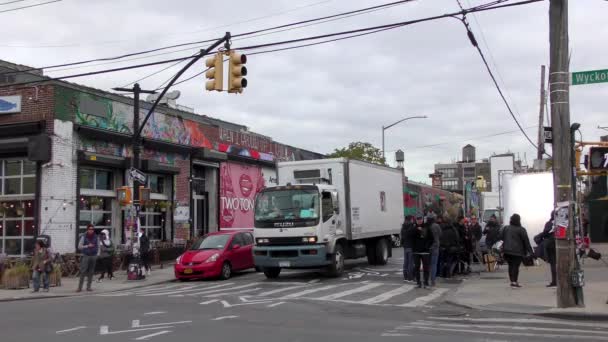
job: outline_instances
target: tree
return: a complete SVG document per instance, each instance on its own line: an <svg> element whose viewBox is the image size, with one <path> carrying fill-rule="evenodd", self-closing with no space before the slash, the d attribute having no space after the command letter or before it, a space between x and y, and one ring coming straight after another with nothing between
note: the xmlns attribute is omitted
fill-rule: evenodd
<svg viewBox="0 0 608 342"><path fill-rule="evenodd" d="M381 150L375 147L371 144L366 142L352 142L347 147L339 149L335 149L333 153L329 154L328 157L333 158L338 158L343 157L358 160L369 162L382 165L385 165L385 159L382 155Z"/></svg>

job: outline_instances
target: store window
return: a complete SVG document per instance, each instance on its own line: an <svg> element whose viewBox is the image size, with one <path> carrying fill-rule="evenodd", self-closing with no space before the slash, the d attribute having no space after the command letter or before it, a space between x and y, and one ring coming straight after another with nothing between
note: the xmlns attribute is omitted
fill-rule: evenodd
<svg viewBox="0 0 608 342"><path fill-rule="evenodd" d="M146 207L144 211L140 212L140 221L141 227L145 230L146 234L151 241L162 240L162 229L164 228L165 218L166 213L161 211L161 209L157 206L151 205Z"/></svg>
<svg viewBox="0 0 608 342"><path fill-rule="evenodd" d="M0 203L0 253L4 253L10 256L18 256L30 254L33 250L34 245L35 225L35 215L36 211L34 199L22 201L4 201Z"/></svg>
<svg viewBox="0 0 608 342"><path fill-rule="evenodd" d="M439 169L438 172L442 174L443 178L455 178L456 176L456 169L452 168L447 168L445 169Z"/></svg>
<svg viewBox="0 0 608 342"><path fill-rule="evenodd" d="M82 168L80 171L80 189L105 190L113 190L113 173L107 170L97 169Z"/></svg>
<svg viewBox="0 0 608 342"><path fill-rule="evenodd" d="M454 190L458 189L458 181L454 180L443 180L442 183L442 188L448 190Z"/></svg>
<svg viewBox="0 0 608 342"><path fill-rule="evenodd" d="M2 160L0 170L0 180L1 178L0 186L2 189L2 195L10 196L11 195L34 195L36 190L36 163L25 160Z"/></svg>
<svg viewBox="0 0 608 342"><path fill-rule="evenodd" d="M165 176L152 174L148 176L148 186L151 190L150 189L151 193L161 194L165 194L165 185L167 184Z"/></svg>
<svg viewBox="0 0 608 342"><path fill-rule="evenodd" d="M103 229L112 230L112 202L113 198L109 197L85 196L81 196L79 203L79 233L85 233L88 224L93 224L98 232Z"/></svg>

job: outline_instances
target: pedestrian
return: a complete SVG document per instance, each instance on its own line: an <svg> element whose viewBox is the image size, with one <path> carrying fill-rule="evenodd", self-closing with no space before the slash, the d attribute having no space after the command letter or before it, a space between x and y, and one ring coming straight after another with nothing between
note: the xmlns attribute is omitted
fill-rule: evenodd
<svg viewBox="0 0 608 342"><path fill-rule="evenodd" d="M486 235L486 245L490 251L495 243L499 241L500 231L500 227L497 221L497 217L493 214L492 214L483 231L483 234Z"/></svg>
<svg viewBox="0 0 608 342"><path fill-rule="evenodd" d="M33 293L39 292L40 286L41 277L42 277L43 287L43 292L49 292L49 278L52 271L52 265L50 256L47 250L43 241L37 240L35 244L35 248L34 253L32 259L32 265Z"/></svg>
<svg viewBox="0 0 608 342"><path fill-rule="evenodd" d="M111 280L114 278L113 273L113 259L115 248L110 238L109 231L105 229L101 231L100 239L99 260L102 267L102 271L100 276L97 281L98 283L102 282L104 278L106 273L108 274L108 279Z"/></svg>
<svg viewBox="0 0 608 342"><path fill-rule="evenodd" d="M414 277L413 270L414 266L413 253L413 237L414 229L413 216L409 215L405 217L405 221L402 226L400 234L401 242L404 252L403 275L405 282L414 282Z"/></svg>
<svg viewBox="0 0 608 342"><path fill-rule="evenodd" d="M466 217L462 216L458 219L457 227L462 247L462 252L459 259L462 262L459 262L459 266L465 264L467 265L466 268L459 269L461 275L462 274L471 273L471 263L473 247L472 241L473 239L471 231Z"/></svg>
<svg viewBox="0 0 608 342"><path fill-rule="evenodd" d="M430 230L433 237L433 242L430 248L430 273L431 285L432 287L436 286L436 280L438 268L440 245L440 241L442 230L439 224L435 222L435 218L430 216L427 220L427 224Z"/></svg>
<svg viewBox="0 0 608 342"><path fill-rule="evenodd" d="M92 291L92 287L91 287L94 274L99 247L99 243L97 235L95 233L93 224L88 224L86 233L80 239L78 245L78 249L82 254L80 264L80 275L78 289L75 291L81 293L85 276L87 277L87 284L86 291Z"/></svg>
<svg viewBox="0 0 608 342"><path fill-rule="evenodd" d="M472 256L474 256L480 264L483 262L480 251L480 241L483 235L481 226L478 221L478 219L474 214L471 217L470 229L472 237Z"/></svg>
<svg viewBox="0 0 608 342"><path fill-rule="evenodd" d="M447 219L442 228L442 233L440 238L441 256L440 255L441 263L441 268L444 278L451 278L453 274L456 260L460 252L459 235L457 230L453 223L448 220Z"/></svg>
<svg viewBox="0 0 608 342"><path fill-rule="evenodd" d="M551 272L551 282L547 286L548 288L557 287L556 278L556 244L554 232L554 214L552 211L551 215L550 220L546 222L543 232L543 236L542 245L536 248L544 248L544 255L546 259L547 263L549 263Z"/></svg>
<svg viewBox="0 0 608 342"><path fill-rule="evenodd" d="M147 236L144 228L140 228L139 241L139 251L142 264L143 262L144 270L148 276L151 274L151 269L149 260L150 244L149 238Z"/></svg>
<svg viewBox="0 0 608 342"><path fill-rule="evenodd" d="M429 286L430 267L430 250L433 243L433 237L430 228L427 224L424 224L424 220L422 215L417 215L416 220L413 243L414 265L414 273L416 282L419 288L425 288ZM424 276L424 284L420 278L420 273L421 263Z"/></svg>
<svg viewBox="0 0 608 342"><path fill-rule="evenodd" d="M513 288L520 288L521 286L518 281L520 267L524 257L531 256L533 252L531 247L526 229L521 226L521 219L519 214L513 214L510 219L510 224L502 229L503 253L505 258L509 266L509 270L510 286Z"/></svg>

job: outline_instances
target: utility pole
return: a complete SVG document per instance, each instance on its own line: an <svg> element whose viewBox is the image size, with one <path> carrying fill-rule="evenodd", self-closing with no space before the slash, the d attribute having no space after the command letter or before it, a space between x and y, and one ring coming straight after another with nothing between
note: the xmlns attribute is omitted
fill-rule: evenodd
<svg viewBox="0 0 608 342"><path fill-rule="evenodd" d="M139 170L141 166L140 156L141 146L141 136L136 132L139 132L140 96L141 93L150 94L154 94L157 92L150 90L142 90L139 84L135 83L132 89L126 88L112 88L117 91L128 92L134 93L133 133L132 141L133 159L133 163L132 167ZM133 179L132 196L132 200L134 212L133 220L134 224L131 230L131 250L133 250L134 243L136 234L135 230L140 228L137 223L141 206L140 203L140 185L146 186L142 184L135 178Z"/></svg>
<svg viewBox="0 0 608 342"><path fill-rule="evenodd" d="M571 161L573 151L569 106L569 75L568 0L550 0L549 20L550 26L550 58L549 81L551 112L553 136L553 149L554 199L556 209L559 202L568 202L568 223L566 239L556 239L557 265L557 306L561 308L574 307L582 304L582 289L579 297L571 281L571 277L576 269L574 213L572 173L574 172Z"/></svg>
<svg viewBox="0 0 608 342"><path fill-rule="evenodd" d="M537 160L542 160L544 152L544 135L543 137L544 126L543 117L544 119L545 97L545 65L541 65L541 73L540 96L540 103L539 118L538 139L537 144L538 148L537 153Z"/></svg>

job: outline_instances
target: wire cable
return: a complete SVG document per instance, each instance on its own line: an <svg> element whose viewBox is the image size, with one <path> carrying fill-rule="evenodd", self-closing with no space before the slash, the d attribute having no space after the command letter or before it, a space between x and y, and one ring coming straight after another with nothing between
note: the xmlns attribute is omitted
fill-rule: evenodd
<svg viewBox="0 0 608 342"><path fill-rule="evenodd" d="M9 12L26 9L29 8L41 6L49 4L64 1L62 0L51 0L53 1L48 1L43 3L39 3L37 4L20 7L0 11L0 13L4 13Z"/></svg>
<svg viewBox="0 0 608 342"><path fill-rule="evenodd" d="M0 3L0 5L6 5L20 2L27 1L25 0L12 0L14 1L3 2L5 3Z"/></svg>

